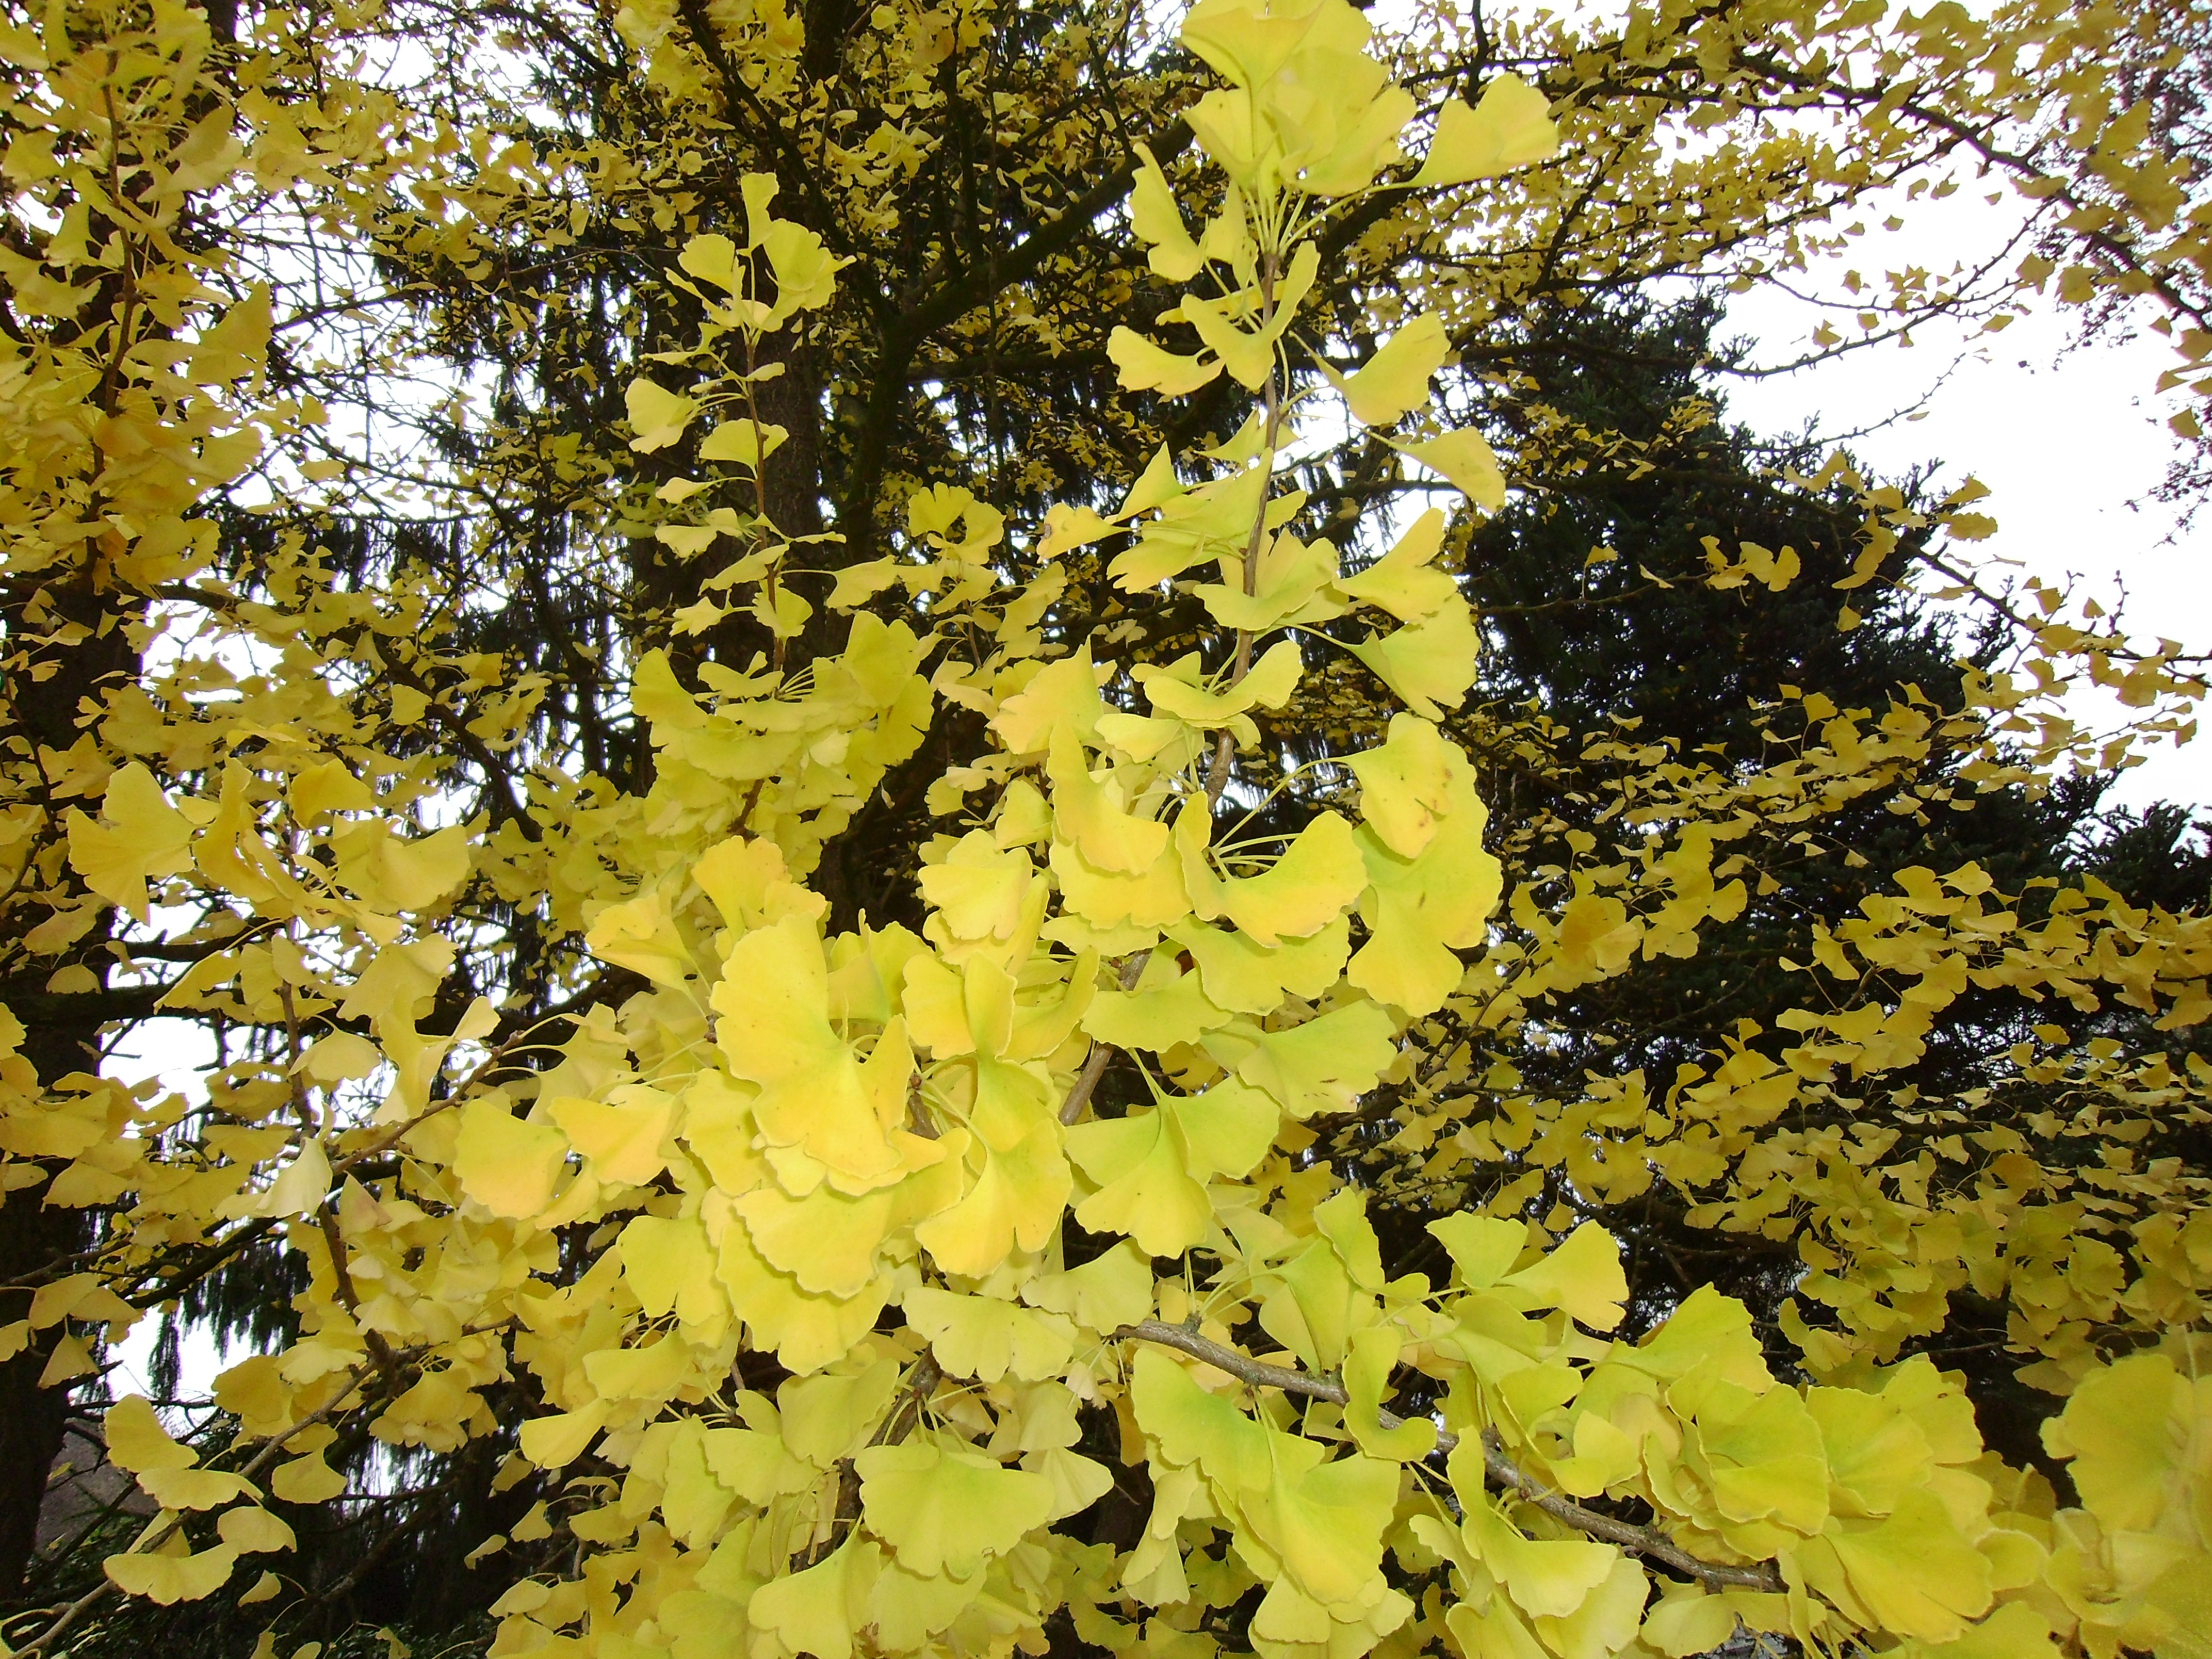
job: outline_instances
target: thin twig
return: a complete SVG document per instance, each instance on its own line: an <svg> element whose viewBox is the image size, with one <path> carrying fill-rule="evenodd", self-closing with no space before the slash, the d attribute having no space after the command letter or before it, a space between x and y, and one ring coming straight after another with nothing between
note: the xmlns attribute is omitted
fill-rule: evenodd
<svg viewBox="0 0 2212 1659"><path fill-rule="evenodd" d="M1568 1526L1687 1575L1714 1583L1778 1593L1784 1586L1771 1563L1740 1565L1708 1562L1688 1553L1656 1530L1636 1526L1589 1509L1549 1490L1518 1468L1506 1454L1494 1430L1485 1429L1480 1438L1488 1483L1520 1497ZM1174 1347L1255 1387L1267 1387L1342 1405L1348 1402L1348 1393L1337 1376L1313 1374L1263 1362L1206 1338L1190 1328L1147 1319L1115 1332L1112 1340L1139 1340ZM1439 1428L1434 1450L1446 1455L1459 1444L1460 1436ZM1385 1408L1377 1412L1381 1426L1387 1431L1401 1425L1404 1420Z"/></svg>
<svg viewBox="0 0 2212 1659"><path fill-rule="evenodd" d="M1060 1109L1059 1121L1065 1126L1073 1126L1081 1115L1115 1051L1112 1045L1096 1042ZM1119 978L1121 991L1132 991L1141 976L1151 955L1150 948L1134 953L1124 962Z"/></svg>

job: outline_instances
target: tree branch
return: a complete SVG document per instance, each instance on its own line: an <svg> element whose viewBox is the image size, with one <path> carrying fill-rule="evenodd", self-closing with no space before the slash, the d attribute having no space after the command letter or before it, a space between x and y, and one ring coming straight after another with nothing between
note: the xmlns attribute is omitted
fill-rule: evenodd
<svg viewBox="0 0 2212 1659"><path fill-rule="evenodd" d="M1738 1565L1710 1562L1687 1553L1656 1529L1638 1527L1589 1509L1545 1487L1510 1461L1493 1430L1484 1430L1481 1437L1486 1479L1491 1486L1513 1493L1568 1526L1688 1576L1717 1584L1778 1593L1784 1587L1779 1572L1769 1563ZM1349 1398L1340 1380L1268 1364L1206 1338L1190 1328L1147 1319L1114 1332L1112 1340L1143 1340L1177 1349L1255 1387L1266 1387L1344 1405ZM1447 1454L1459 1444L1460 1436L1439 1428L1435 1451ZM1388 1431L1404 1421L1386 1409L1379 1412L1380 1425Z"/></svg>

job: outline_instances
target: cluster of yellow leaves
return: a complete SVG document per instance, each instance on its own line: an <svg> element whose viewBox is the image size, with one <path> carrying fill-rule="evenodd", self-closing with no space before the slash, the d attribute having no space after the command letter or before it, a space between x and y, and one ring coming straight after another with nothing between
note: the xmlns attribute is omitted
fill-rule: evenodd
<svg viewBox="0 0 2212 1659"><path fill-rule="evenodd" d="M1267 1659L1348 1659L1449 1643L1468 1656L1680 1658L1738 1622L1972 1659L2179 1644L2203 1626L2212 1399L2197 1375L2212 1256L2187 1188L2104 1167L2061 1180L1983 1130L1974 1180L1935 1180L1932 1152L1790 1115L1915 1059L1935 1014L1971 986L2110 997L2169 1026L2195 1023L2212 949L2199 920L2058 894L2036 921L1976 870L1899 875L1900 896L1824 933L1816 966L1853 989L1798 1019L1779 1061L1751 1048L1687 1066L1657 1098L1640 1074L1486 1120L1422 1072L1457 1034L1540 1024L1545 1000L1695 944L1743 911L1758 873L1725 850L1753 829L1812 820L1907 773L1945 724L1911 702L1877 719L1801 700L1808 729L1790 757L1747 777L1639 754L1638 819L1693 821L1627 855L1563 872L1556 905L1527 887L1499 916L1476 769L1439 721L1463 701L1478 640L1439 511L1399 527L1389 552L1356 572L1328 540L1299 538L1297 491L1276 492L1304 409L1339 401L1480 510L1505 497L1498 458L1473 426L1450 427L1427 395L1450 337L1440 303L1347 374L1300 319L1321 264L1319 231L1379 183L1416 112L1342 0L1205 0L1183 30L1223 82L1193 107L1199 144L1225 183L1194 235L1164 172L1148 155L1132 212L1183 353L1131 329L1108 347L1125 386L1173 397L1225 379L1258 395L1201 477L1164 451L1113 514L1063 508L1042 527L1035 580L1005 575L1005 519L964 488L915 491L905 552L840 570L817 606L793 590L814 539L788 535L760 489L787 436L757 414L768 336L804 326L837 292L838 260L743 185L744 245L692 237L672 280L702 303L696 345L627 389L630 450L666 450L710 413L699 459L731 471L656 491L658 543L690 558L732 554L676 623L683 632L749 616L775 644L743 672L654 651L630 674L632 709L650 729L653 782L630 794L547 768L495 824L437 823L437 765L404 738L425 726L497 755L519 741L542 687L440 648L439 606L404 588L340 593L310 547L270 560L271 603L228 605L172 665L110 700L23 858L82 884L33 949L190 898L210 916L169 1004L283 1036L216 1080L223 1121L179 1153L182 1103L82 1075L41 1080L0 1029L6 1180L61 1206L116 1205L111 1256L42 1286L0 1344L138 1313L166 1251L280 1229L310 1272L298 1340L228 1371L217 1398L242 1425L232 1470L174 1443L142 1401L108 1419L112 1455L162 1509L111 1561L118 1588L165 1602L212 1594L246 1554L284 1549L289 1529L262 1507L343 1487L324 1456L347 1415L388 1443L445 1452L496 1427L486 1391L526 1379L546 1408L523 1425L514 1475L586 1471L557 1490L585 1565L502 1599L497 1654L670 1652L677 1659L1042 1650L1048 1620L1116 1652L1191 1654L1255 1590L1249 1638ZM139 591L189 579L212 533L191 507L250 464L260 441L209 390L251 380L266 346L265 295L221 302L166 240L173 201L251 169L264 186L305 171L297 118L194 115L198 14L159 8L125 60L9 44L50 93L10 179L79 204L121 162L114 118L92 113L118 88L147 134L130 163L140 215L118 245L157 328L9 343L10 572L85 559ZM1716 1196L1698 1212L1715 1227L1794 1243L1834 1320L1788 1325L1819 1382L1779 1382L1744 1309L1709 1291L1638 1342L1613 1340L1628 1292L1601 1229L1516 1218L1563 1170L1583 1194L1626 1200L1658 1179ZM930 801L965 826L924 848L920 931L866 922L833 931L808 882L826 847L947 708L981 716L994 748L946 772ZM1957 1389L1923 1359L1893 1364L1946 1292L2011 1299L2021 1339L2073 1390L2051 1454L2073 1461L2079 1510L1984 1451ZM1344 1184L1308 1122L1427 1089L1435 1176L1517 1161L1525 1172L1434 1231L1451 1282L1389 1277L1361 1193ZM486 1001L434 1021L465 894L544 908L634 994L581 1011L545 1070ZM1255 831L1264 802L1231 774L1339 644L1401 705L1379 742L1340 757L1351 792L1287 782L1287 836ZM1121 538L1107 576L1123 593L1180 586L1235 644L1233 659L1121 661L1104 634L1069 648L1042 624L1065 580L1052 562ZM1448 189L1550 157L1558 140L1543 97L1510 76L1447 102L1408 184ZM1113 1484L1085 1419L1109 1418L1151 1474L1152 1508L1126 1551L1054 1530ZM2194 1115L2204 1079L2069 1055L2045 1080ZM11 290L61 316L106 268L69 220ZM671 5L616 20L672 96L708 83ZM787 90L803 29L769 3L736 29L759 94ZM1715 585L1784 586L1790 550L1713 550ZM918 100L940 44L899 24L900 86ZM1094 1110L1107 1051L1127 1055L1149 1097ZM2106 1365L2094 1344L2118 1317L2167 1346ZM1651 1531L1597 1529L1573 1500L1634 1502ZM2118 667L2148 701L2189 689L2169 661ZM842 611L842 643L787 672L784 651ZM896 143L838 167L849 185L898 166ZM1069 1262L1069 1219L1111 1243ZM50 1379L90 1369L70 1335Z"/></svg>

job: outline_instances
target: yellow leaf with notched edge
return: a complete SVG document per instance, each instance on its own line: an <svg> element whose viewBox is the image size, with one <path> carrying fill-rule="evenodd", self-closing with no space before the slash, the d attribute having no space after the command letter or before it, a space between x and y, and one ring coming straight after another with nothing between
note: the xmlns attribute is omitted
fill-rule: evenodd
<svg viewBox="0 0 2212 1659"><path fill-rule="evenodd" d="M540 1468L553 1469L564 1467L582 1454L610 1418L612 1408L605 1400L594 1400L577 1410L532 1419L523 1424L520 1431L520 1444L523 1455ZM277 1496L287 1496L280 1486Z"/></svg>
<svg viewBox="0 0 2212 1659"><path fill-rule="evenodd" d="M1198 246L1191 238L1170 185L1149 148L1140 143L1135 147L1139 161L1131 194L1132 227L1139 239L1151 246L1149 262L1153 271L1172 282L1187 282L1198 272L1203 262Z"/></svg>
<svg viewBox="0 0 2212 1659"><path fill-rule="evenodd" d="M1442 475L1480 508L1494 513L1505 505L1505 483L1494 452L1479 430L1463 428L1426 441L1392 445L1395 448Z"/></svg>
<svg viewBox="0 0 2212 1659"><path fill-rule="evenodd" d="M889 1297L890 1287L883 1279L872 1280L858 1294L848 1298L807 1293L791 1276L780 1273L763 1257L741 1224L726 1227L718 1248L717 1274L758 1346L773 1348L783 1367L799 1376L816 1371L843 1357L874 1324Z"/></svg>
<svg viewBox="0 0 2212 1659"><path fill-rule="evenodd" d="M1464 602L1455 580L1431 562L1441 548L1446 523L1442 511L1431 507L1418 517L1383 557L1358 574L1335 580L1336 591L1347 598L1385 611L1402 622L1414 622Z"/></svg>
<svg viewBox="0 0 2212 1659"><path fill-rule="evenodd" d="M882 1569L881 1551L855 1528L834 1553L812 1566L769 1581L755 1593L743 1612L746 1624L773 1634L789 1651L818 1659L852 1659L854 1633L865 1627L869 1595Z"/></svg>
<svg viewBox="0 0 2212 1659"><path fill-rule="evenodd" d="M585 1156L591 1176L602 1182L643 1186L667 1167L662 1147L674 1121L675 1099L653 1089L633 1086L616 1090L617 1099L603 1102L574 1096L556 1097L546 1108L575 1149Z"/></svg>
<svg viewBox="0 0 2212 1659"><path fill-rule="evenodd" d="M1386 1010L1363 1000L1333 1011L1287 1030L1262 1034L1235 1063L1237 1075L1266 1092L1294 1117L1346 1110L1375 1083L1396 1054L1396 1025Z"/></svg>
<svg viewBox="0 0 2212 1659"><path fill-rule="evenodd" d="M162 1606L202 1599L221 1588L228 1580L235 1565L239 1551L227 1542L191 1554L131 1553L108 1556L102 1564L106 1577L126 1594L143 1596Z"/></svg>
<svg viewBox="0 0 2212 1659"><path fill-rule="evenodd" d="M1233 1012L1268 1015L1279 1008L1286 994L1310 1000L1320 997L1338 980L1349 949L1349 920L1343 916L1303 939L1285 939L1273 948L1261 945L1245 933L1186 921L1169 929L1169 937L1191 955L1207 1000L1216 1007Z"/></svg>
<svg viewBox="0 0 2212 1659"><path fill-rule="evenodd" d="M1940 1498L1923 1489L1905 1495L1894 1512L1876 1524L1834 1520L1821 1535L1800 1547L1799 1558L1809 1585L1827 1594L1832 1587L1855 1597L1884 1631L1929 1642L1951 1641L1990 1608L1992 1601L1990 1561L1964 1538Z"/></svg>
<svg viewBox="0 0 2212 1659"><path fill-rule="evenodd" d="M669 447L678 440L697 414L700 406L695 398L670 392L647 379L632 382L626 393L626 410L635 435L629 441L632 450L648 452Z"/></svg>
<svg viewBox="0 0 2212 1659"><path fill-rule="evenodd" d="M1057 1273L1042 1273L1026 1281L1020 1291L1023 1299L1030 1304L1067 1316L1082 1327L1106 1334L1146 1317L1152 1311L1154 1290L1150 1261L1133 1243L1124 1241L1078 1267Z"/></svg>
<svg viewBox="0 0 2212 1659"><path fill-rule="evenodd" d="M931 1349L948 1375L994 1383L1009 1375L1027 1382L1060 1375L1066 1367L1073 1351L1074 1330L1065 1317L986 1297L961 1295L934 1287L920 1286L907 1292L902 1304L908 1323L929 1340Z"/></svg>
<svg viewBox="0 0 2212 1659"><path fill-rule="evenodd" d="M925 901L938 911L956 939L1011 939L1020 924L1024 902L1030 890L1035 869L1028 854L1018 847L1001 849L990 831L975 830L960 839L941 861L923 866L918 880Z"/></svg>
<svg viewBox="0 0 2212 1659"><path fill-rule="evenodd" d="M1072 1176L1060 1149L1059 1124L1048 1117L1013 1146L1000 1148L977 1142L975 1153L984 1161L974 1184L958 1202L916 1226L915 1237L945 1271L980 1278L998 1267L1013 1250L1042 1249L1058 1223L1072 1184Z"/></svg>
<svg viewBox="0 0 2212 1659"><path fill-rule="evenodd" d="M1095 1039L1122 1049L1161 1052L1195 1040L1203 1032L1227 1024L1231 1016L1205 996L1200 977L1194 973L1164 980L1155 973L1146 975L1157 982L1132 992L1109 990L1097 994L1082 1018L1081 1028Z"/></svg>
<svg viewBox="0 0 2212 1659"><path fill-rule="evenodd" d="M1609 1232L1595 1222L1584 1222L1548 1254L1522 1271L1506 1274L1500 1282L1537 1297L1537 1306L1559 1308L1592 1329L1608 1332L1619 1325L1629 1292L1618 1243Z"/></svg>
<svg viewBox="0 0 2212 1659"><path fill-rule="evenodd" d="M834 298L836 271L848 261L830 256L818 234L792 221L773 220L758 239L776 279L775 314L781 319L798 311L820 309Z"/></svg>
<svg viewBox="0 0 2212 1659"><path fill-rule="evenodd" d="M67 814L70 863L93 891L124 908L142 922L149 917L150 903L148 879L173 874L191 867L189 843L193 827L183 814L170 806L149 769L134 762L118 769L109 781L98 823L72 807Z"/></svg>
<svg viewBox="0 0 2212 1659"><path fill-rule="evenodd" d="M1175 1256L1199 1243L1214 1217L1203 1185L1191 1179L1166 1112L1156 1109L1075 1126L1067 1131L1068 1156L1098 1190L1076 1207L1076 1219L1090 1231L1127 1234L1151 1256Z"/></svg>
<svg viewBox="0 0 2212 1659"><path fill-rule="evenodd" d="M1413 1419L1388 1430L1382 1427L1379 1416L1401 1348L1401 1335L1395 1327L1379 1324L1355 1334L1341 1372L1347 1396L1345 1420L1363 1451L1375 1458L1411 1462L1425 1457L1436 1444L1435 1424L1425 1418Z"/></svg>
<svg viewBox="0 0 2212 1659"><path fill-rule="evenodd" d="M728 1304L715 1278L716 1261L702 1225L697 1219L640 1216L630 1221L622 1232L619 1245L624 1276L648 1318L662 1318L672 1311L685 1323L711 1324L728 1313Z"/></svg>
<svg viewBox="0 0 2212 1659"><path fill-rule="evenodd" d="M1455 602L1418 621L1347 647L1417 714L1433 720L1458 708L1473 682L1480 644L1470 612L1463 603Z"/></svg>
<svg viewBox="0 0 2212 1659"><path fill-rule="evenodd" d="M1211 382L1222 373L1224 366L1219 359L1172 354L1148 338L1124 326L1116 326L1109 336L1107 349L1118 371L1120 385L1127 391L1156 391L1166 397L1182 397Z"/></svg>
<svg viewBox="0 0 2212 1659"><path fill-rule="evenodd" d="M1050 1517L1053 1486L1040 1475L1006 1468L968 1450L944 1449L928 1441L864 1448L853 1461L861 1479L863 1517L869 1531L891 1547L903 1567L924 1576L969 1577L980 1570L987 1559L1006 1554Z"/></svg>
<svg viewBox="0 0 2212 1659"><path fill-rule="evenodd" d="M1440 319L1434 313L1424 312L1398 330L1369 362L1346 380L1330 374L1357 419L1370 427L1390 426L1409 410L1428 402L1430 378L1442 367L1449 348Z"/></svg>
<svg viewBox="0 0 2212 1659"><path fill-rule="evenodd" d="M1284 939L1311 935L1336 921L1357 898L1367 878L1350 823L1331 810L1318 814L1267 868L1255 876L1216 877L1205 854L1206 815L1187 810L1176 821L1177 841L1193 910L1205 920L1224 917L1261 945L1273 948Z"/></svg>
<svg viewBox="0 0 2212 1659"><path fill-rule="evenodd" d="M721 422L701 444L698 453L701 459L727 462L753 470L787 439L787 429L778 424L742 419Z"/></svg>
<svg viewBox="0 0 2212 1659"><path fill-rule="evenodd" d="M904 1115L906 1078L866 1075L854 1050L829 1023L828 968L812 917L793 914L745 934L732 945L710 1000L718 1015L716 1039L734 1076L763 1085L752 1110L762 1133L774 1145L796 1147L823 1165L841 1189L855 1193L896 1181L904 1171L903 1157L887 1133Z"/></svg>
<svg viewBox="0 0 2212 1659"><path fill-rule="evenodd" d="M1513 1601L1527 1613L1558 1618L1574 1614L1587 1597L1609 1577L1620 1553L1609 1544L1578 1540L1533 1540L1525 1536L1500 1512L1483 1486L1480 1450L1468 1452L1464 1440L1449 1460L1452 1479L1463 1504L1463 1534L1471 1553L1501 1582Z"/></svg>
<svg viewBox="0 0 2212 1659"><path fill-rule="evenodd" d="M347 1489L345 1477L331 1468L319 1454L312 1454L277 1465L270 1480L270 1491L276 1498L289 1503L315 1504L334 1498Z"/></svg>
<svg viewBox="0 0 2212 1659"><path fill-rule="evenodd" d="M110 1407L104 1416L104 1436L110 1461L132 1474L188 1468L198 1462L198 1453L173 1440L161 1426L149 1401L139 1395L128 1395Z"/></svg>
<svg viewBox="0 0 2212 1659"><path fill-rule="evenodd" d="M1265 1489L1244 1497L1243 1506L1256 1534L1277 1555L1306 1594L1324 1606L1355 1602L1377 1575L1383 1538L1393 1516L1401 1478L1398 1466L1354 1452L1323 1463L1320 1443L1270 1430L1266 1436L1272 1475Z"/></svg>
<svg viewBox="0 0 2212 1659"><path fill-rule="evenodd" d="M551 1204L554 1188L563 1170L569 1142L554 1125L530 1122L512 1115L503 1097L477 1097L464 1106L452 1165L465 1194L499 1217L526 1219L544 1212Z"/></svg>
<svg viewBox="0 0 2212 1659"><path fill-rule="evenodd" d="M2063 1413L2045 1422L2041 1431L2045 1448L2055 1456L2071 1459L2068 1468L2084 1506L2112 1531L2148 1531L2157 1526L2163 1511L2176 1501L2193 1435L2212 1437L2203 1424L2212 1423L2212 1384L2184 1377L2165 1354L2138 1354L2089 1371L2075 1389ZM2206 1479L2201 1463L2196 1478Z"/></svg>
<svg viewBox="0 0 2212 1659"><path fill-rule="evenodd" d="M876 1274L878 1253L898 1217L904 1183L856 1195L842 1193L825 1182L802 1198L793 1198L772 1182L739 1197L734 1206L760 1255L780 1271L791 1274L805 1291L842 1297L859 1296Z"/></svg>
<svg viewBox="0 0 2212 1659"><path fill-rule="evenodd" d="M1479 103L1472 107L1456 100L1447 101L1439 111L1436 133L1426 157L1411 183L1414 187L1456 184L1498 176L1522 166L1550 158L1559 151L1558 132L1545 97L1518 76L1509 73L1498 76L1486 87Z"/></svg>
<svg viewBox="0 0 2212 1659"><path fill-rule="evenodd" d="M198 1510L215 1508L248 1494L253 1490L249 1482L234 1474L196 1468L168 1468L142 1471L137 1483L165 1510Z"/></svg>
<svg viewBox="0 0 2212 1659"><path fill-rule="evenodd" d="M1073 842L1086 863L1103 872L1138 875L1150 869L1168 848L1169 826L1128 812L1122 789L1110 773L1104 780L1092 776L1085 753L1073 732L1062 725L1054 729L1049 746L1047 775L1052 783L1052 800L1061 831Z"/></svg>
<svg viewBox="0 0 2212 1659"><path fill-rule="evenodd" d="M1458 747L1442 737L1434 724L1413 714L1393 715L1383 746L1350 756L1346 763L1361 786L1360 812L1388 851L1403 859L1417 859L1434 838L1441 822L1454 811L1480 805L1474 798L1469 769Z"/></svg>
<svg viewBox="0 0 2212 1659"><path fill-rule="evenodd" d="M294 1532L286 1522L263 1509L250 1505L230 1509L218 1517L217 1530L221 1539L241 1554L289 1550L296 1545Z"/></svg>

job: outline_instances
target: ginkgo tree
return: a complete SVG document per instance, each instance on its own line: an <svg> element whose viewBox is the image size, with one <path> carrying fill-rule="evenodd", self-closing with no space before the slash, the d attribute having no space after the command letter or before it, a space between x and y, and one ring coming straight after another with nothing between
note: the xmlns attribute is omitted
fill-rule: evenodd
<svg viewBox="0 0 2212 1659"><path fill-rule="evenodd" d="M5 1128L10 1228L28 1228L7 1337L49 1397L95 1366L94 1344L243 1250L281 1245L303 1275L288 1337L222 1372L219 1431L185 1441L141 1398L105 1412L106 1446L154 1509L79 1595L8 1626L16 1652L59 1653L137 1600L289 1608L293 1519L343 1498L364 1440L421 1457L511 1443L495 1484L537 1495L500 1546L561 1540L498 1599L495 1652L781 1656L1042 1650L1684 1656L1748 1627L1829 1653L2202 1652L2212 1386L2199 1376L2212 1240L2182 1138L2203 1132L2203 1060L2039 1024L1971 1095L1874 1098L1971 985L2183 1032L2206 1011L2207 924L2089 884L2025 900L1976 868L1899 870L1894 891L1819 922L1806 1003L1668 1079L1596 1074L1571 1098L1524 1089L1516 1068L1567 994L1696 946L1765 895L1759 849L1899 781L1903 815L1943 809L1958 787L2022 787L2081 741L2033 695L2071 660L2173 726L2196 687L2175 649L2131 653L2045 590L2029 670L1852 710L1805 688L1755 769L1605 738L1625 849L1505 874L1524 826L1491 823L1485 768L1551 735L1468 707L1480 635L1451 560L1509 485L1483 424L1432 392L1480 325L1440 271L1480 265L1527 203L1555 210L1609 71L1557 101L1511 73L1423 108L1343 1L1203 0L1180 23L1194 84L1176 143L1135 144L1115 191L1161 300L1105 328L1098 349L1156 428L1207 411L1111 491L914 479L884 534L886 453L853 443L850 514L778 482L821 408L791 389L835 349L851 269L799 168L752 169L648 280L663 298L619 378L623 432L561 453L616 503L595 526L661 571L612 660L642 752L603 769L526 747L552 683L450 641L457 595L404 563L375 582L275 502L217 501L266 441L305 446L329 412L286 380L269 298L207 218L319 191L392 261L477 260L489 141L404 127L397 94L318 74L357 20L272 17L241 76L191 9L23 24L6 41L22 90L6 166L41 257L9 269L17 314L47 321L12 348L9 560L15 891L44 910L13 945ZM1805 1270L1778 1315L1705 1288L1642 1306L1601 1214L1666 1184L1704 1228L1790 1243ZM2007 1338L2053 1399L2042 1449L2070 1491L1988 1451L1963 1382L1913 1351L1963 1285L2012 1309ZM803 103L805 27L766 6L731 24L625 10L654 85ZM106 999L160 963L159 1006L256 1032L200 1107L100 1073ZM830 891L842 839L896 787L932 818L891 915ZM514 915L566 945L556 1008L447 994ZM1970 490L1923 513L1838 465L1826 480L1861 507L1846 597L1932 520L1971 539ZM1352 317L1345 249L1414 240L1404 304ZM915 98L978 15L884 17ZM1787 588L1797 553L1714 543L1702 580ZM576 222L520 157L502 236ZM1445 506L1362 514L1357 470L1374 467ZM1595 439L1533 410L1515 468ZM1617 54L1658 73L1676 36ZM465 777L493 804L455 822ZM226 531L254 556L216 574Z"/></svg>

